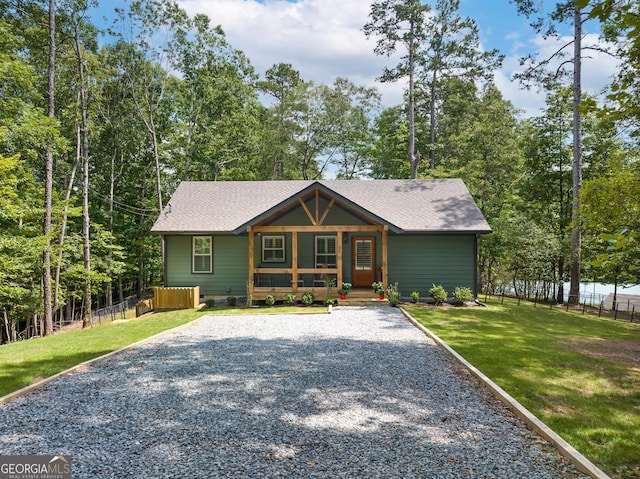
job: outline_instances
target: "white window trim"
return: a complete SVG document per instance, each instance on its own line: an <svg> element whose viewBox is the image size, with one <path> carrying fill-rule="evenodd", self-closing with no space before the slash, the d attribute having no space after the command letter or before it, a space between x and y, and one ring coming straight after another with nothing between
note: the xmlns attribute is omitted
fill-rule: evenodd
<svg viewBox="0 0 640 479"><path fill-rule="evenodd" d="M318 240L321 239L325 240L330 239L334 240L335 244L336 251L333 253L323 253L319 255L326 256L335 256L337 263L337 247L338 235L316 235L314 241L315 257L314 255L315 265L319 264L318 259L319 254L318 251Z"/></svg>
<svg viewBox="0 0 640 479"><path fill-rule="evenodd" d="M192 274L208 274L212 273L213 259L213 241L212 236L206 236L201 235L197 236L192 236ZM209 254L196 254L196 250L195 245L197 239L209 239ZM196 271L195 265L196 267L195 261L196 257L206 257L207 255L209 258L209 269L206 271Z"/></svg>
<svg viewBox="0 0 640 479"><path fill-rule="evenodd" d="M262 235L262 262L273 263L281 263L286 262L286 239L284 235ZM281 240L282 244L282 248L269 248L268 251L282 250L282 258L265 259L265 243L268 239Z"/></svg>

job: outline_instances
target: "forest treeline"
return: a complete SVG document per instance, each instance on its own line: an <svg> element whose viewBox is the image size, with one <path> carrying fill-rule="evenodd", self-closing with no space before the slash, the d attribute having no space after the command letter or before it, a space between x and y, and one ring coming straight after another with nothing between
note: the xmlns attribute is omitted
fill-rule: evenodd
<svg viewBox="0 0 640 479"><path fill-rule="evenodd" d="M476 22L459 16L457 0L384 0L373 3L363 34L377 39L371 55L404 52L399 64L381 72L380 81L409 80L404 103L382 108L379 91L340 77L331 84L318 84L303 78L294 65L276 62L264 75L258 75L246 55L229 44L224 31L204 15L189 16L173 1L135 0L121 11L102 37L89 14L91 3L83 0L0 0L0 301L3 341L52 333L55 325L78 316L90 325L89 311L143 292L161 281L161 242L148 231L180 180L366 179L462 177L495 232L481 239L479 254L482 287L493 291L508 283L526 295L544 283L559 300L563 299L562 283L570 279L577 230L580 278L637 284L640 265L640 165L638 161L640 105L638 6L634 1L563 1L552 11L537 11L526 0L514 1L541 35L558 35L558 24L572 25L577 36L565 46L565 59L524 58L521 81L545 90L547 100L539 116L525 118L501 94L491 75L503 59L499 51L480 52ZM582 22L601 22L602 47L620 58L620 67L606 96L591 97L576 87L576 57L589 54L574 48Z"/></svg>

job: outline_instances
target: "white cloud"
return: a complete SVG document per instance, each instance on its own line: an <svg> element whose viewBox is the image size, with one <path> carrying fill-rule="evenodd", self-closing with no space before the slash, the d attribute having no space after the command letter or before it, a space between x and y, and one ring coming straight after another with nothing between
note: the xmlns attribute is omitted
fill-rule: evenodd
<svg viewBox="0 0 640 479"><path fill-rule="evenodd" d="M266 0L263 4L252 0L181 0L180 4L189 14L204 13L208 15L213 25L221 25L231 45L244 52L261 76L270 67L278 63L289 63L300 72L303 79L330 85L336 77L347 77L356 84L378 88L386 105L397 104L402 98L402 86L397 84L382 84L374 80L382 73L384 66L393 66L393 60L373 54L375 42L366 38L361 29L368 19L369 2L361 0L303 0L296 2L277 0Z"/></svg>
<svg viewBox="0 0 640 479"><path fill-rule="evenodd" d="M254 0L180 0L180 4L189 14L204 13L208 15L213 25L221 25L231 45L245 53L260 75L276 63L290 63L305 80L329 84L338 76L347 77L356 84L377 88L383 94L383 105L389 106L401 103L405 82L383 84L376 81L385 66L392 67L398 60L374 55L375 40L366 38L361 29L368 19L370 0L299 0L294 2L282 0L266 0L262 3ZM559 48L559 42L551 39L545 40L538 36L528 36L521 32L505 34L502 50L508 55L501 70L496 73L496 84L506 98L527 115L536 114L544 102L544 95L533 90L523 90L519 84L511 81L513 73L522 69L518 63L518 57L529 51L538 52L538 58L545 58ZM592 52L593 59L585 59L583 67L583 84L588 91L597 92L607 84L616 66L615 61L603 54ZM590 44L597 40L596 35L588 34L584 44Z"/></svg>

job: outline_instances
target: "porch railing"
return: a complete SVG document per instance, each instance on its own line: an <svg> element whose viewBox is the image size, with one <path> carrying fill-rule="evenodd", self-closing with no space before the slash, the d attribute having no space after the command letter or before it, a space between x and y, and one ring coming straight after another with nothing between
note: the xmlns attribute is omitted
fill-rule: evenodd
<svg viewBox="0 0 640 479"><path fill-rule="evenodd" d="M337 285L338 272L337 268L311 268L297 269L295 274L292 269L260 268L255 270L254 275L254 288L259 289L263 288L268 289L276 288L279 289L289 289L295 291L299 289L316 288L323 288L328 286L332 278L333 280L333 285ZM296 278L294 282L294 273Z"/></svg>

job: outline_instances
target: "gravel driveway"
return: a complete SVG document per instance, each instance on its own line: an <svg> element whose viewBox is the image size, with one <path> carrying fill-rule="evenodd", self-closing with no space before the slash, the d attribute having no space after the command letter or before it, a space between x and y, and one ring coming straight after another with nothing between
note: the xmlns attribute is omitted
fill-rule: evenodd
<svg viewBox="0 0 640 479"><path fill-rule="evenodd" d="M206 317L190 327L103 360L85 370L56 381L16 401L0 407L0 454L62 454L72 456L73 478L214 478L218 477L419 478L549 478L582 477L508 411L463 374L446 353L413 326L394 308L335 308L332 314L217 316Z"/></svg>

